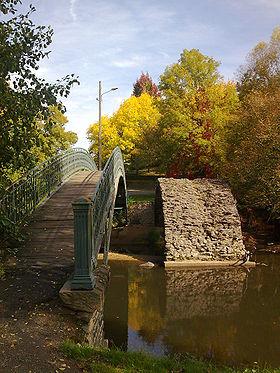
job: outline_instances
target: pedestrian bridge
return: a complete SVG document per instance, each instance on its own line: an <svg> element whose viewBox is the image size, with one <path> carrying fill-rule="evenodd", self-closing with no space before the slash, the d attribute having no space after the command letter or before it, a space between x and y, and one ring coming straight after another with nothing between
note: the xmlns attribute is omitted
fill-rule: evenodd
<svg viewBox="0 0 280 373"><path fill-rule="evenodd" d="M103 250L104 260L106 264L108 253L114 212L122 213L123 220L127 217L127 196L124 166L121 152L118 147L113 151L103 170L98 170L92 157L86 150L78 148L68 150L35 167L24 177L10 187L4 197L0 201L0 213L2 218L6 223L15 227L29 222L26 230L29 237L23 258L27 265L34 267L53 265L59 257L58 253L62 251L65 253L65 258L74 255L75 263L74 275L71 281L71 290L92 290L94 286L93 270L97 265L97 257L99 252ZM36 261L31 259L36 257Z"/></svg>

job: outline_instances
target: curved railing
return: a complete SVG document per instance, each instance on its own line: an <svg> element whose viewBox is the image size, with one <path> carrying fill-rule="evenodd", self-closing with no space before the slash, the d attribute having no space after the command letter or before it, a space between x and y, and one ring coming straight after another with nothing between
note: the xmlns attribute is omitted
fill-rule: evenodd
<svg viewBox="0 0 280 373"><path fill-rule="evenodd" d="M93 251L92 255L96 257L100 249L107 219L111 219L110 212L113 213L115 201L117 195L119 179L122 177L125 185L125 173L123 160L121 151L117 146L112 153L103 170L102 175L97 186L94 194L92 198L93 204L93 224L92 228L93 244Z"/></svg>
<svg viewBox="0 0 280 373"><path fill-rule="evenodd" d="M75 266L74 276L71 282L71 288L84 290L93 288L94 284L94 280L92 274L97 262L97 256L101 248L103 248L105 256L108 251L112 226L113 213L116 206L123 210L125 215L127 211L127 197L124 164L120 148L115 148L105 166L103 170L99 181L95 189L94 195L87 198L83 197L73 203L74 215L74 244Z"/></svg>
<svg viewBox="0 0 280 373"><path fill-rule="evenodd" d="M18 224L22 222L27 217L32 214L37 207L47 198L62 185L65 180L78 171L82 169L93 170L97 169L96 165L92 157L86 150L79 148L73 148L60 153L35 167L23 177L13 184L6 190L5 195L0 201L0 214L11 222Z"/></svg>

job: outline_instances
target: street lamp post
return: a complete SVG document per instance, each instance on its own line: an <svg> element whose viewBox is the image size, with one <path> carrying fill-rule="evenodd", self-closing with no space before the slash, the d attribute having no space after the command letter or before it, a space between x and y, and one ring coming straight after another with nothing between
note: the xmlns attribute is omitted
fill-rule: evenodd
<svg viewBox="0 0 280 373"><path fill-rule="evenodd" d="M101 113L102 107L101 109L102 94L102 90L101 81L99 81L99 95L98 99L99 103L99 124L98 141L98 169L101 170L102 168L102 128L101 117Z"/></svg>
<svg viewBox="0 0 280 373"><path fill-rule="evenodd" d="M118 89L117 87L112 88L109 90L103 93L102 92L102 88L101 81L99 81L99 94L97 99L99 102L99 122L98 141L98 169L101 170L102 170L102 118L101 120L102 114L102 98L105 94Z"/></svg>

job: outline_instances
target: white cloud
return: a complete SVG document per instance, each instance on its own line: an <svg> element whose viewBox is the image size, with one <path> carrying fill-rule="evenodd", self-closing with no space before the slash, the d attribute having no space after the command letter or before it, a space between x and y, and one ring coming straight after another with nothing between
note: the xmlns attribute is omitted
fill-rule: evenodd
<svg viewBox="0 0 280 373"><path fill-rule="evenodd" d="M71 17L72 17L73 22L76 22L77 20L77 15L75 11L75 5L77 1L78 0L70 0L70 9L69 9Z"/></svg>
<svg viewBox="0 0 280 373"><path fill-rule="evenodd" d="M114 66L121 68L132 68L140 66L143 66L143 63L146 57L142 56L135 55L129 58L126 58L113 60L111 61L111 65Z"/></svg>
<svg viewBox="0 0 280 373"><path fill-rule="evenodd" d="M214 3L218 3L223 4L225 3L230 5L239 9L254 8L254 10L256 10L261 7L265 7L267 10L271 10L273 11L276 9L280 9L280 1L278 0L210 0Z"/></svg>
<svg viewBox="0 0 280 373"><path fill-rule="evenodd" d="M280 9L280 1L278 0L256 0L256 2L262 4L260 5L265 5L267 7L274 9Z"/></svg>

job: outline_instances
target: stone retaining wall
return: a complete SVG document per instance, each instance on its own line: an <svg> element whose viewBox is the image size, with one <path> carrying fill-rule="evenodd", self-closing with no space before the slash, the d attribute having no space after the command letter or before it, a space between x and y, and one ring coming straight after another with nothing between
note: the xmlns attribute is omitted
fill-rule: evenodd
<svg viewBox="0 0 280 373"><path fill-rule="evenodd" d="M167 261L194 260L203 260L207 261L216 260L221 261L232 260L236 260L244 256L244 246L242 238L241 225L237 209L235 200L229 188L219 180L199 179L192 180L184 179L160 178L156 190L156 204L155 208L156 216L156 225L164 225L165 253Z"/></svg>

